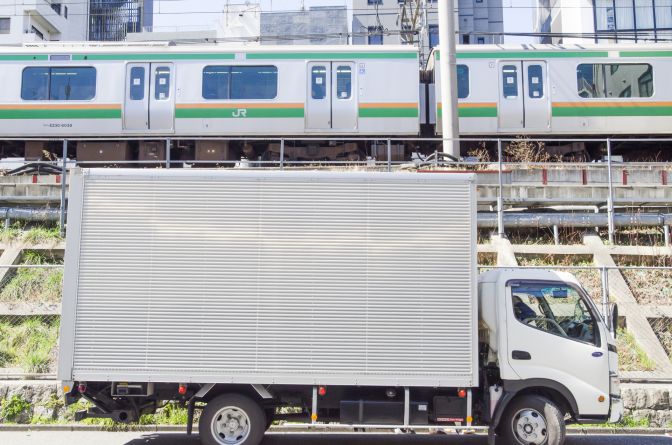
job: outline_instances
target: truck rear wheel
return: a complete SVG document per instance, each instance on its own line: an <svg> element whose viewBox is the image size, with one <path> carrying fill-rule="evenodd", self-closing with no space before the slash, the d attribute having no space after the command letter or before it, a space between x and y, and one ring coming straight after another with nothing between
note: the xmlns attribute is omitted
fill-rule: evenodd
<svg viewBox="0 0 672 445"><path fill-rule="evenodd" d="M518 398L510 403L499 427L500 436L504 439L504 443L514 445L562 445L565 440L565 429L564 416L555 404L545 397L526 395Z"/></svg>
<svg viewBox="0 0 672 445"><path fill-rule="evenodd" d="M225 394L217 397L209 402L203 411L199 424L199 434L202 445L258 445L264 437L266 422L266 415L259 405L253 400L246 396L238 394Z"/></svg>

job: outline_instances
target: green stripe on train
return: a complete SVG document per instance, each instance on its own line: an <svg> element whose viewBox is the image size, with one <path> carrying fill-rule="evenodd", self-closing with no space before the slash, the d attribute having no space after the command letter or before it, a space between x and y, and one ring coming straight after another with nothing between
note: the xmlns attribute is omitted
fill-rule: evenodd
<svg viewBox="0 0 672 445"><path fill-rule="evenodd" d="M121 119L121 109L57 109L0 109L0 119Z"/></svg>
<svg viewBox="0 0 672 445"><path fill-rule="evenodd" d="M663 51L659 50L657 51L620 51L620 57L672 57L672 51Z"/></svg>
<svg viewBox="0 0 672 445"><path fill-rule="evenodd" d="M173 60L235 60L235 54L231 53L144 53L139 53L135 54L74 54L71 60L78 61L88 60L99 61L145 61L156 60L160 61Z"/></svg>
<svg viewBox="0 0 672 445"><path fill-rule="evenodd" d="M596 117L619 116L672 116L672 107L666 106L607 106L605 107L553 107L552 112L553 117Z"/></svg>
<svg viewBox="0 0 672 445"><path fill-rule="evenodd" d="M458 108L458 116L461 118L495 118L498 116L498 112L497 107L471 107L467 108ZM437 111L438 118L442 118L442 110L440 107Z"/></svg>
<svg viewBox="0 0 672 445"><path fill-rule="evenodd" d="M45 61L49 59L48 55L32 55L18 54L16 55L0 55L0 61L33 61L31 60Z"/></svg>
<svg viewBox="0 0 672 445"><path fill-rule="evenodd" d="M336 58L359 59L418 59L418 52L335 52L331 53L325 52L297 52L295 53L247 53L246 58L250 60L273 59L332 59Z"/></svg>
<svg viewBox="0 0 672 445"><path fill-rule="evenodd" d="M609 51L536 51L532 50L522 51L503 51L485 52L459 52L456 56L457 59L525 59L548 58L601 58L609 56ZM435 59L440 60L440 54L437 50Z"/></svg>
<svg viewBox="0 0 672 445"><path fill-rule="evenodd" d="M178 108L174 117L183 119L204 118L304 118L304 108Z"/></svg>
<svg viewBox="0 0 672 445"><path fill-rule="evenodd" d="M397 107L393 108L359 108L359 117L364 118L416 118L420 116L417 108L403 107Z"/></svg>

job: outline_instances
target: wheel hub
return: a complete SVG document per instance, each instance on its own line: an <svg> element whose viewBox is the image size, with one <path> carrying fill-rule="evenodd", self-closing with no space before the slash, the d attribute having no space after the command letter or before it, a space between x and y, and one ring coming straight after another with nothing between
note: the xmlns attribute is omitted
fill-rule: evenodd
<svg viewBox="0 0 672 445"><path fill-rule="evenodd" d="M238 407L224 407L217 412L213 418L212 423L212 430L215 440L222 445L237 445L244 442L250 434L250 422L247 413Z"/></svg>
<svg viewBox="0 0 672 445"><path fill-rule="evenodd" d="M545 419L538 411L531 409L525 409L520 411L514 416L512 428L515 435L521 442L532 445L541 445L547 442L547 425Z"/></svg>

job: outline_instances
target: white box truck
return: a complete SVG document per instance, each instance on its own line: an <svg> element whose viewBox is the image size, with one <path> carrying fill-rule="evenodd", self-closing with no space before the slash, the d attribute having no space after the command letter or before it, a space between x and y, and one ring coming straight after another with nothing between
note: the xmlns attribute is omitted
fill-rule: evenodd
<svg viewBox="0 0 672 445"><path fill-rule="evenodd" d="M579 282L570 274L541 270L495 269L478 276L476 246L476 192L474 175L462 174L91 169L75 171L70 187L59 368L68 405L85 398L94 406L77 417L102 417L129 423L173 400L187 405L189 435L195 410L200 410L199 433L203 445L257 445L273 420L300 423L310 428L488 428L490 443L558 445L564 443L565 423L613 423L621 418L616 348L609 328Z"/></svg>

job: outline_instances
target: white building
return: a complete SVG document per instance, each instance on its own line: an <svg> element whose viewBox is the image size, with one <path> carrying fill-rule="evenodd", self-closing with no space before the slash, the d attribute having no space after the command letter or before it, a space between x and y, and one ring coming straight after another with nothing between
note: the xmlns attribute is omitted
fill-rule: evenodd
<svg viewBox="0 0 672 445"><path fill-rule="evenodd" d="M46 41L69 41L86 40L87 34L87 2L80 0L0 0L0 44L17 44Z"/></svg>

